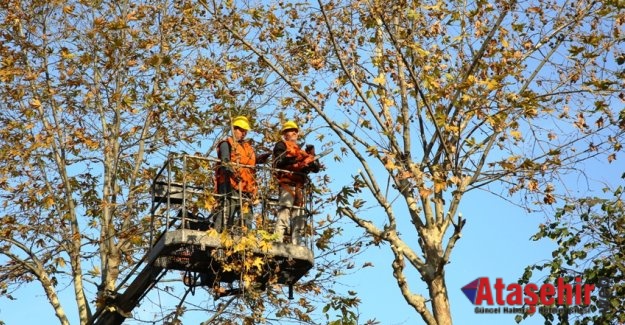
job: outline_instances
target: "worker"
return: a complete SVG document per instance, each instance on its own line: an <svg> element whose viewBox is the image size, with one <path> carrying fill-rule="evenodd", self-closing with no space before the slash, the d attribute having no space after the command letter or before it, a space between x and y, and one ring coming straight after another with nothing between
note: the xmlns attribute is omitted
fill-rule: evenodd
<svg viewBox="0 0 625 325"><path fill-rule="evenodd" d="M220 142L217 147L217 155L220 160L215 175L217 193L221 198L221 212L216 214L215 223L215 228L219 233L225 228L230 229L234 226L239 226L245 229L252 229L252 203L255 199L258 191L255 176L255 165L265 163L270 153L262 154L257 157L250 141L245 138L251 127L248 118L244 116L236 116L231 123L233 135Z"/></svg>
<svg viewBox="0 0 625 325"><path fill-rule="evenodd" d="M282 136L282 141L277 142L273 151L273 166L277 170L275 174L279 185L279 208L274 233L277 237L279 242L283 242L285 233L290 231L291 235L291 243L297 245L302 245L306 223L306 214L304 210L305 204L305 188L310 182L307 174L319 172L321 166L315 158L315 150L313 145L307 145L305 150L301 149L297 142L299 135L299 129L297 125L294 121L287 121L283 126L281 130Z"/></svg>

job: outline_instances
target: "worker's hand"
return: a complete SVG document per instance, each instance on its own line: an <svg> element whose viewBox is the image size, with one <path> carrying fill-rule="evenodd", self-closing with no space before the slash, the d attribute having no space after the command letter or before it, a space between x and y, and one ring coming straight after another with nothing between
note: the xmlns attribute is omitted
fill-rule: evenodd
<svg viewBox="0 0 625 325"><path fill-rule="evenodd" d="M272 153L261 153L263 154L259 154L256 158L257 163L265 163L268 159L271 154Z"/></svg>
<svg viewBox="0 0 625 325"><path fill-rule="evenodd" d="M307 153L314 156L315 154L315 149L314 145L310 144L308 145L306 145L305 149L306 153Z"/></svg>
<svg viewBox="0 0 625 325"><path fill-rule="evenodd" d="M236 182L240 182L241 180L240 175L237 173L235 171L231 166L227 166L226 168L225 166L225 172L226 176L236 181Z"/></svg>
<svg viewBox="0 0 625 325"><path fill-rule="evenodd" d="M294 167L299 169L303 169L307 167L313 162L314 162L314 156L307 156L306 158L300 161L294 165Z"/></svg>
<svg viewBox="0 0 625 325"><path fill-rule="evenodd" d="M307 156L303 161L303 166L307 166L314 162L315 160L315 158L312 154L311 156Z"/></svg>

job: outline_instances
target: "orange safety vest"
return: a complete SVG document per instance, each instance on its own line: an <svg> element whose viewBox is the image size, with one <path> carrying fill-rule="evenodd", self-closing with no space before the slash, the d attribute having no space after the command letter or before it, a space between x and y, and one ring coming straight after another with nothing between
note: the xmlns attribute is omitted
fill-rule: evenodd
<svg viewBox="0 0 625 325"><path fill-rule="evenodd" d="M234 176L229 178L234 191L246 193L255 195L257 192L257 187L255 179L255 173L254 168L256 161L254 150L248 142L239 143L230 138L223 140L228 143L230 147L230 162L233 163L232 168L234 172ZM222 184L227 181L227 175L220 161L217 166L215 176L217 184ZM222 142L217 147L218 158L220 156L220 152L219 148Z"/></svg>
<svg viewBox="0 0 625 325"><path fill-rule="evenodd" d="M286 170L292 171L292 173L284 172L278 172L276 176L277 176L279 183L293 185L298 186L302 186L306 184L308 180L306 173L303 172L304 166L297 166L297 164L305 159L311 155L306 152L299 147L297 143L289 141L282 141L286 146L285 156L288 158L295 158L295 163L283 168Z"/></svg>

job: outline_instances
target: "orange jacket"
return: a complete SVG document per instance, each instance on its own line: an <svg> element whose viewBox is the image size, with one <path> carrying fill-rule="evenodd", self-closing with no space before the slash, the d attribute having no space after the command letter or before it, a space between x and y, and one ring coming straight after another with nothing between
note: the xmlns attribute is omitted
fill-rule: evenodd
<svg viewBox="0 0 625 325"><path fill-rule="evenodd" d="M276 176L279 182L285 184L302 185L306 184L308 180L307 175L310 172L316 172L320 169L313 160L314 156L301 149L297 143L288 141L280 141L274 149L274 167L290 171L292 172L277 172ZM280 144L284 144L285 150L280 150L284 147Z"/></svg>
<svg viewBox="0 0 625 325"><path fill-rule="evenodd" d="M217 184L223 184L229 178L230 184L232 185L233 191L238 192L239 190L244 193L255 195L257 192L257 187L255 179L255 172L254 167L256 163L256 159L254 151L251 145L247 142L238 143L231 138L221 141L229 143L230 153L231 173L229 173L227 168L221 163L218 164L215 176ZM221 157L220 148L221 143L217 148L218 157Z"/></svg>

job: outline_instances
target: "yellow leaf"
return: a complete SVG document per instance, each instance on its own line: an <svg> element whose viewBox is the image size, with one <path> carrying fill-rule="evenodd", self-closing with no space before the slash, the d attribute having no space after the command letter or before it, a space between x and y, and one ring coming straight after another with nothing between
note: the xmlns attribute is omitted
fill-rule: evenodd
<svg viewBox="0 0 625 325"><path fill-rule="evenodd" d="M393 99L389 97L384 97L386 98L383 98L381 103L383 107L387 107L387 108L393 105L394 103Z"/></svg>
<svg viewBox="0 0 625 325"><path fill-rule="evenodd" d="M426 49L421 48L420 44L415 42L410 46L413 51L421 57L426 57L430 55L429 51L425 50Z"/></svg>
<svg viewBox="0 0 625 325"><path fill-rule="evenodd" d="M232 247L234 243L231 236L228 236L227 231L226 233L225 231L221 233L221 238L220 240L223 247L228 248Z"/></svg>
<svg viewBox="0 0 625 325"><path fill-rule="evenodd" d="M377 156L379 152L378 151L377 147L373 146L368 146L370 147L367 147L366 151L369 155L376 156Z"/></svg>
<svg viewBox="0 0 625 325"><path fill-rule="evenodd" d="M258 269L261 270L263 265L264 265L264 261L259 257L255 257L255 258L252 265Z"/></svg>
<svg viewBox="0 0 625 325"><path fill-rule="evenodd" d="M446 182L442 181L439 181L434 183L434 192L437 193L438 193L444 190L447 186Z"/></svg>
<svg viewBox="0 0 625 325"><path fill-rule="evenodd" d="M388 170L395 170L397 167L392 160L393 159L387 159L387 160L384 166Z"/></svg>
<svg viewBox="0 0 625 325"><path fill-rule="evenodd" d="M441 88L440 85L439 81L435 78L430 76L431 75L425 75L423 79L424 83L426 88L430 90L437 90Z"/></svg>
<svg viewBox="0 0 625 325"><path fill-rule="evenodd" d="M213 211L216 206L218 202L217 201L212 195L207 195L203 206L206 210Z"/></svg>
<svg viewBox="0 0 625 325"><path fill-rule="evenodd" d="M142 237L143 236L135 235L130 238L130 242L135 245L141 245L143 243L142 238Z"/></svg>
<svg viewBox="0 0 625 325"><path fill-rule="evenodd" d="M68 48L62 48L60 52L62 58L65 59L71 59L75 57L76 56L67 49Z"/></svg>
<svg viewBox="0 0 625 325"><path fill-rule="evenodd" d="M88 138L85 138L84 141L85 145L90 149L97 149L99 147L99 143L98 142Z"/></svg>
<svg viewBox="0 0 625 325"><path fill-rule="evenodd" d="M509 45L508 41L504 38L501 39L501 46L502 44L503 48L508 48L509 46Z"/></svg>
<svg viewBox="0 0 625 325"><path fill-rule="evenodd" d="M48 196L44 199L43 204L43 206L46 208L50 208L54 203L54 198L50 196Z"/></svg>
<svg viewBox="0 0 625 325"><path fill-rule="evenodd" d="M381 74L378 75L378 77L374 78L373 81L375 84L381 85L385 84L385 75L381 73Z"/></svg>
<svg viewBox="0 0 625 325"><path fill-rule="evenodd" d="M486 86L488 90L492 90L497 88L499 85L499 84L496 80L492 79L488 79L490 80L486 81Z"/></svg>
<svg viewBox="0 0 625 325"><path fill-rule="evenodd" d="M70 5L66 5L65 7L64 5L63 12L66 14L72 14L74 10L74 6Z"/></svg>
<svg viewBox="0 0 625 325"><path fill-rule="evenodd" d="M419 189L419 193L422 198L426 198L429 197L432 193L431 189L423 187Z"/></svg>
<svg viewBox="0 0 625 325"><path fill-rule="evenodd" d="M41 102L37 99L32 99L29 104L30 104L31 107L35 108L39 108L41 106Z"/></svg>
<svg viewBox="0 0 625 325"><path fill-rule="evenodd" d="M522 139L522 135L520 131L516 130L511 130L510 133L513 138L518 141Z"/></svg>
<svg viewBox="0 0 625 325"><path fill-rule="evenodd" d="M93 269L89 270L88 273L93 276L99 276L101 273L99 267L95 266L94 265Z"/></svg>
<svg viewBox="0 0 625 325"><path fill-rule="evenodd" d="M62 267L61 268L66 266L65 260L62 258L60 257L55 259L55 262L58 267Z"/></svg>
<svg viewBox="0 0 625 325"><path fill-rule="evenodd" d="M528 189L533 192L539 191L538 190L538 182L535 180L530 180L528 183Z"/></svg>

